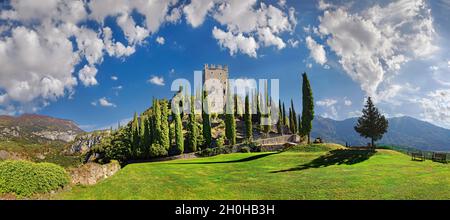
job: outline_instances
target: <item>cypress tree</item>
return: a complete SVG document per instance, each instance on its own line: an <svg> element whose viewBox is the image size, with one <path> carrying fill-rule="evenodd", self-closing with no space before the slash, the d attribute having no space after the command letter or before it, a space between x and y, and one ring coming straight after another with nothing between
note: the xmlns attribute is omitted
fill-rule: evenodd
<svg viewBox="0 0 450 220"><path fill-rule="evenodd" d="M249 101L249 95L246 95L245 100L245 112L244 116L246 132L246 137L249 142L253 141L253 136L252 119L252 115L250 106Z"/></svg>
<svg viewBox="0 0 450 220"><path fill-rule="evenodd" d="M378 110L374 105L370 97L369 96L362 112L362 116L358 120L357 125L353 128L363 137L371 139L371 146L375 148L375 141L382 139L383 134L387 132L388 122L384 116L380 114Z"/></svg>
<svg viewBox="0 0 450 220"><path fill-rule="evenodd" d="M139 149L137 153L139 158L143 158L144 157L144 153L147 146L146 130L145 125L146 127L145 120L146 122L146 117L145 115L141 115L140 117L139 140L140 140L139 145Z"/></svg>
<svg viewBox="0 0 450 220"><path fill-rule="evenodd" d="M297 116L293 102L292 98L291 100L292 116L292 122L293 124L291 126L293 135L294 134L298 133L297 132L298 124L297 120Z"/></svg>
<svg viewBox="0 0 450 220"><path fill-rule="evenodd" d="M197 150L197 141L198 131L196 123L195 108L195 103L194 96L192 96L191 99L191 106L188 123L188 150L191 152L196 152Z"/></svg>
<svg viewBox="0 0 450 220"><path fill-rule="evenodd" d="M175 144L176 146L174 154L182 154L184 151L184 141L182 125L181 116L180 106L175 106L174 112L175 116Z"/></svg>
<svg viewBox="0 0 450 220"><path fill-rule="evenodd" d="M231 92L229 89L229 82L228 84L228 88L226 105L225 120L225 131L226 137L230 145L235 145L236 143L236 123L234 115L233 101Z"/></svg>
<svg viewBox="0 0 450 220"><path fill-rule="evenodd" d="M161 117L161 109L159 100L156 100L155 98L154 103L155 103L153 107L155 113L153 119L154 117L154 126L155 130L154 135L154 142L162 146L162 134Z"/></svg>
<svg viewBox="0 0 450 220"><path fill-rule="evenodd" d="M310 139L311 139L310 135L312 128L312 122L314 118L314 104L312 90L307 76L306 73L301 74L303 78L302 89L302 106L303 104L302 112L302 116L301 120L303 133L307 136L308 144L310 144Z"/></svg>
<svg viewBox="0 0 450 220"><path fill-rule="evenodd" d="M301 117L302 116L298 115L298 120L299 124L298 122L297 134L300 136L304 135L303 134L302 127L302 123L300 123L301 121Z"/></svg>
<svg viewBox="0 0 450 220"><path fill-rule="evenodd" d="M205 146L207 147L210 147L212 142L211 127L210 121L210 117L208 103L206 91L205 90L203 95L202 102L202 119L203 129L202 127L203 137L205 142Z"/></svg>
<svg viewBox="0 0 450 220"><path fill-rule="evenodd" d="M269 82L265 81L264 90L265 88L264 94L265 92L264 107L265 111L264 115L265 121L266 124L262 126L263 133L264 132L267 136L270 132L271 128L271 100L269 96L268 89L268 83Z"/></svg>
<svg viewBox="0 0 450 220"><path fill-rule="evenodd" d="M139 147L139 123L137 115L137 114L135 111L131 127L131 134L132 152L132 156L135 157L137 156L137 152Z"/></svg>
<svg viewBox="0 0 450 220"><path fill-rule="evenodd" d="M261 116L260 101L260 96L258 92L256 95L256 121L259 126L260 126L261 122Z"/></svg>
<svg viewBox="0 0 450 220"><path fill-rule="evenodd" d="M161 137L161 145L167 150L169 150L170 146L169 135L169 124L168 117L170 113L168 106L169 103L165 100L162 100L161 105L161 132L162 130Z"/></svg>
<svg viewBox="0 0 450 220"><path fill-rule="evenodd" d="M277 125L277 132L280 134L282 134L283 118L282 111L281 100L279 100L278 107L278 121L276 127Z"/></svg>
<svg viewBox="0 0 450 220"><path fill-rule="evenodd" d="M283 125L288 126L288 120L286 119L288 119L286 115L285 106L284 101L282 105L283 119Z"/></svg>
<svg viewBox="0 0 450 220"><path fill-rule="evenodd" d="M293 131L293 126L294 122L293 124L292 108L290 106L289 109L289 131L290 129L291 133L295 133Z"/></svg>

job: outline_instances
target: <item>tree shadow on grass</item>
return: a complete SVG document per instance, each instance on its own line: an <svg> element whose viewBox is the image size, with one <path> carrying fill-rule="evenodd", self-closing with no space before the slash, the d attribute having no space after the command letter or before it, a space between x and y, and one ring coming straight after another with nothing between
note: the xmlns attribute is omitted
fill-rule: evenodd
<svg viewBox="0 0 450 220"><path fill-rule="evenodd" d="M282 153L280 152L272 152L270 153L260 154L244 158L236 160L224 161L217 161L199 162L190 162L174 163L170 163L173 164L218 164L231 163L246 162L255 160L266 157L272 155Z"/></svg>
<svg viewBox="0 0 450 220"><path fill-rule="evenodd" d="M283 170L273 171L270 173L277 173L295 171L299 171L308 169L313 168L318 168L325 167L333 165L341 165L343 164L350 165L362 162L368 159L377 152L373 150L365 150L343 149L336 149L338 150L333 150L324 155L317 158L308 163L300 165L300 166L288 169Z"/></svg>

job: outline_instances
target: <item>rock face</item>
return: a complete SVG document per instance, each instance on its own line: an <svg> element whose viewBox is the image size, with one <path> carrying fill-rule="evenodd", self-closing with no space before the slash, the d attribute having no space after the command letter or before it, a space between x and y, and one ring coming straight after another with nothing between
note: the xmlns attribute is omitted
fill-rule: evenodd
<svg viewBox="0 0 450 220"><path fill-rule="evenodd" d="M70 146L68 150L69 155L70 154L82 154L87 152L94 146L100 143L102 139L110 134L110 130L106 130L104 131L96 131L82 134L77 136L73 142Z"/></svg>
<svg viewBox="0 0 450 220"><path fill-rule="evenodd" d="M69 142L74 140L77 135L83 132L73 121L54 118L47 116L32 114L25 114L17 117L9 116L0 116L0 140L10 140L19 139L26 140L30 142L38 143L48 141L56 141Z"/></svg>
<svg viewBox="0 0 450 220"><path fill-rule="evenodd" d="M95 163L88 163L76 168L69 170L72 180L72 184L92 185L96 183L100 180L107 178L115 174L121 168L120 164L116 161L111 161L110 163L102 165Z"/></svg>

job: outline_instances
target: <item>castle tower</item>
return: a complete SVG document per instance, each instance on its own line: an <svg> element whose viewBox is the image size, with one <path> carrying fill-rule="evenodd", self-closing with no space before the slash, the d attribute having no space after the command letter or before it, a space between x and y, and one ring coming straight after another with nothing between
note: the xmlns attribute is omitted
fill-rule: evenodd
<svg viewBox="0 0 450 220"><path fill-rule="evenodd" d="M215 79L219 80L222 85L223 92L221 96L223 102L224 104L226 100L228 80L228 66L226 65L218 65L210 64L212 65L204 64L203 71L203 84L204 86L206 81L211 79Z"/></svg>

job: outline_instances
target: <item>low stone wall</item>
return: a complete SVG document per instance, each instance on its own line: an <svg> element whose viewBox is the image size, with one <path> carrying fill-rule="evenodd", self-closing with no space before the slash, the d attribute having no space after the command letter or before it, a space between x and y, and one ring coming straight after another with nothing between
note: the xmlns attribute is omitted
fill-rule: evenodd
<svg viewBox="0 0 450 220"><path fill-rule="evenodd" d="M84 164L79 167L75 168L69 170L73 184L92 185L96 183L100 180L104 179L113 175L122 168L117 161L111 161L110 163L102 165L95 163L88 163Z"/></svg>

